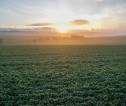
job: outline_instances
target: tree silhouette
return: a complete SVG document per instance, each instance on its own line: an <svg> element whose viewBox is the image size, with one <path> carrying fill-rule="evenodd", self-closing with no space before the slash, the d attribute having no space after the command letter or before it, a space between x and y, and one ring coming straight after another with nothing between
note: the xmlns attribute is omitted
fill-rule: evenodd
<svg viewBox="0 0 126 106"><path fill-rule="evenodd" d="M2 38L1 40L0 38L0 44L4 43L3 42Z"/></svg>

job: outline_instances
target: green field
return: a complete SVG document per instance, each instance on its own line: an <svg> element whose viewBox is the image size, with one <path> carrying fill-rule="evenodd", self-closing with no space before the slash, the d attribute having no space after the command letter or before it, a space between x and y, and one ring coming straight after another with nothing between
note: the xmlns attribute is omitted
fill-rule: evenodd
<svg viewBox="0 0 126 106"><path fill-rule="evenodd" d="M84 46L0 46L0 106L35 106L33 105L42 106L126 106L126 46L89 46Z"/></svg>

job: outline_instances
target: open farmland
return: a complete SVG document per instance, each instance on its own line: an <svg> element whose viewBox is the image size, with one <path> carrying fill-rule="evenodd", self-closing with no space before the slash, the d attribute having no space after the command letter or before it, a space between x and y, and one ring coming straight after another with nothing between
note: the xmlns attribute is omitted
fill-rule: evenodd
<svg viewBox="0 0 126 106"><path fill-rule="evenodd" d="M0 106L31 106L35 105L42 106L102 106L126 106L126 46L91 46L85 45L87 46L0 46Z"/></svg>

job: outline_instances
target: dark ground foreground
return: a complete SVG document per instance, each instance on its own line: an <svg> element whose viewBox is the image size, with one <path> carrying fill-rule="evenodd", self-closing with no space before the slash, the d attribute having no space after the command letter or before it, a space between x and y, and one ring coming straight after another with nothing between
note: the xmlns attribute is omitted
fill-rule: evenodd
<svg viewBox="0 0 126 106"><path fill-rule="evenodd" d="M0 106L35 106L33 105L42 106L101 106L126 106L126 46L0 46Z"/></svg>

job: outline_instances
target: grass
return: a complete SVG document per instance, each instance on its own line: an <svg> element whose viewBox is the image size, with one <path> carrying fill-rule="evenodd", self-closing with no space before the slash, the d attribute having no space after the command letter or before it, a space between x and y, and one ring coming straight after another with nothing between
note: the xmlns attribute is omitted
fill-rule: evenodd
<svg viewBox="0 0 126 106"><path fill-rule="evenodd" d="M126 46L91 46L85 45L87 46L0 46L0 106L35 106L33 105L42 106L126 106Z"/></svg>

